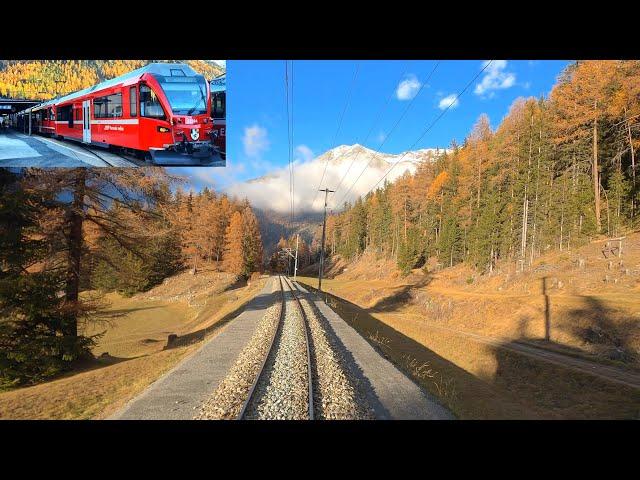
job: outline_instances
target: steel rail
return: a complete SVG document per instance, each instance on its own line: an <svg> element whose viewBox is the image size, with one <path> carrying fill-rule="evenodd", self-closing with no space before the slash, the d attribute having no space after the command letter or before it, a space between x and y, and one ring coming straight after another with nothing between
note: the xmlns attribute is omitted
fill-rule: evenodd
<svg viewBox="0 0 640 480"><path fill-rule="evenodd" d="M270 341L269 347L264 357L259 370L249 391L247 398L244 403L240 412L237 417L237 420L241 420L245 417L247 409L253 398L257 386L263 374L265 367L273 349L278 333L280 330L284 320L286 302L285 300L283 283L281 275L279 278L281 299L281 307L278 322Z"/></svg>
<svg viewBox="0 0 640 480"><path fill-rule="evenodd" d="M311 362L311 353L308 330L309 332L309 322L301 302L297 294L297 287L289 278L285 277L286 281L289 285L292 296L295 300L301 316L305 333L305 339L307 359L308 381L308 405L309 419L314 421L314 411L313 388L313 380Z"/></svg>
<svg viewBox="0 0 640 480"><path fill-rule="evenodd" d="M78 144L81 148L87 151L104 162L110 167L114 167L116 165L114 165L93 150L87 146L83 144Z"/></svg>

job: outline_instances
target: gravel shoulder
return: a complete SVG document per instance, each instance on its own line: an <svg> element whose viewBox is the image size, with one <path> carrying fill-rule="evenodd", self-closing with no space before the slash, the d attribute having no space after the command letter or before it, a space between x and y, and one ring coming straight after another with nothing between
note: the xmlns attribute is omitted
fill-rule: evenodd
<svg viewBox="0 0 640 480"><path fill-rule="evenodd" d="M417 420L442 420L455 418L446 408L439 404L434 397L422 389L382 356L361 336L327 305L299 285L299 290L303 292L308 301L314 305L326 320L330 328L325 330L331 335L335 335L336 341L347 358L346 364L353 368L351 375L364 385L360 390L365 392L368 404L373 411L376 419Z"/></svg>
<svg viewBox="0 0 640 480"><path fill-rule="evenodd" d="M275 278L270 278L258 295L249 302L242 313L232 321L216 336L154 383L146 390L109 419L192 419L202 405L225 377L254 332L259 321L263 316L267 308L273 303Z"/></svg>

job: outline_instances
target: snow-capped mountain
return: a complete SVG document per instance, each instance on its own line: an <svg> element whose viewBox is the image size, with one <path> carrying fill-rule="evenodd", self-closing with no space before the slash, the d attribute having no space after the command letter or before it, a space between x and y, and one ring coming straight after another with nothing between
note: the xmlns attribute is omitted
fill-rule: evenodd
<svg viewBox="0 0 640 480"><path fill-rule="evenodd" d="M387 180L391 182L406 172L414 173L418 164L427 161L434 161L438 155L444 153L445 149L431 148L405 152L398 154L379 153L358 144L338 146L307 162L296 162L294 168L295 185L294 200L296 212L322 211L323 203L320 194L316 195L317 189L327 187L337 191L329 197L328 206L334 209L341 207L345 201L350 202L369 191L388 170ZM232 185L227 190L229 194L248 198L252 204L261 209L287 212L290 208L289 188L290 184L288 167L284 167L261 177Z"/></svg>

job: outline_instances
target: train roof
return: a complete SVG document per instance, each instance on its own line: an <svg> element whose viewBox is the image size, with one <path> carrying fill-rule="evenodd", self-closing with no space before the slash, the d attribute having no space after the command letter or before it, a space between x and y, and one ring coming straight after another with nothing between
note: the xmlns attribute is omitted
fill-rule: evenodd
<svg viewBox="0 0 640 480"><path fill-rule="evenodd" d="M189 65L182 63L150 63L150 64L109 80L105 81L93 86L67 95L53 100L56 103L63 103L76 98L90 93L117 85L131 79L137 78L147 73L154 73L166 76L173 76L173 70L181 69L185 76L190 77L198 75Z"/></svg>

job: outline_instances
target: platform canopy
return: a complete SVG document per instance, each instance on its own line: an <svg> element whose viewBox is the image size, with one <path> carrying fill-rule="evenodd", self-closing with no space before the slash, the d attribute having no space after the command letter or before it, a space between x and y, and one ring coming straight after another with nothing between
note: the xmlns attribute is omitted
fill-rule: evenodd
<svg viewBox="0 0 640 480"><path fill-rule="evenodd" d="M38 100L20 99L0 97L0 115L7 115L13 113L15 113L34 106L42 102Z"/></svg>

